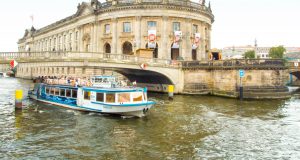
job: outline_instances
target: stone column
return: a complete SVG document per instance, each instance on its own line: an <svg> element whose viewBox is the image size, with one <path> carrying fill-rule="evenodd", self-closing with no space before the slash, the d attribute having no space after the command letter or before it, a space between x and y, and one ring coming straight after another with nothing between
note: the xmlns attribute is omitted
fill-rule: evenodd
<svg viewBox="0 0 300 160"><path fill-rule="evenodd" d="M88 52L93 52L94 44L94 24L92 23L88 24L90 25L90 34L89 32L90 35L89 48Z"/></svg>
<svg viewBox="0 0 300 160"><path fill-rule="evenodd" d="M117 26L117 18L113 18L112 21L112 54L117 54L117 47L118 43L116 42L118 42L117 31L118 33Z"/></svg>
<svg viewBox="0 0 300 160"><path fill-rule="evenodd" d="M142 31L141 26L141 21L142 17L140 16L136 16L135 27L135 45L134 43L135 47L133 48L137 49L141 48L141 29Z"/></svg>
<svg viewBox="0 0 300 160"><path fill-rule="evenodd" d="M83 39L82 41L83 35L83 27L81 26L77 29L79 29L79 36L78 40L79 44L78 49L79 47L79 52L83 52Z"/></svg>
<svg viewBox="0 0 300 160"><path fill-rule="evenodd" d="M197 56L199 56L200 60L205 60L205 57L207 57L205 49L206 42L205 27L205 23L203 22L202 21L200 29L201 31L201 37L202 35L201 42L201 49Z"/></svg>
<svg viewBox="0 0 300 160"><path fill-rule="evenodd" d="M192 45L190 37L191 37L192 29L192 21L191 19L187 19L186 22L186 27L187 25L186 29L184 37L185 35L185 47L184 45L185 50L182 51L182 56L184 59L185 60L191 60L192 58L191 59L192 55L191 57L192 53Z"/></svg>
<svg viewBox="0 0 300 160"><path fill-rule="evenodd" d="M208 28L208 40L207 38L208 44L208 49L211 50L211 25L209 25ZM208 55L206 54L204 58L207 59Z"/></svg>
<svg viewBox="0 0 300 160"><path fill-rule="evenodd" d="M95 42L95 47L94 51L96 52L100 52L99 47L99 22L95 22L95 28L94 33L95 37L95 41L94 44Z"/></svg>
<svg viewBox="0 0 300 160"><path fill-rule="evenodd" d="M72 40L71 44L72 46L72 51L76 51L76 38L75 40L76 36L76 29L73 29Z"/></svg>
<svg viewBox="0 0 300 160"><path fill-rule="evenodd" d="M170 46L168 44L169 33L168 30L168 18L170 17L164 16L162 18L163 22L162 29L162 42L160 47L159 45L159 49L158 58L160 58L171 59L170 52Z"/></svg>

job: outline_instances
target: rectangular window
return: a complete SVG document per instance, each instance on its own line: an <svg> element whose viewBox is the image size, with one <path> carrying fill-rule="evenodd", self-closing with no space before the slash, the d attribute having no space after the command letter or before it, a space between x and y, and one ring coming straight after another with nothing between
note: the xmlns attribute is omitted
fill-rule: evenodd
<svg viewBox="0 0 300 160"><path fill-rule="evenodd" d="M106 103L115 103L115 94L113 93L107 93L106 96Z"/></svg>
<svg viewBox="0 0 300 160"><path fill-rule="evenodd" d="M50 88L50 94L54 95L55 91L55 88Z"/></svg>
<svg viewBox="0 0 300 160"><path fill-rule="evenodd" d="M91 92L89 92L85 91L84 94L84 100L90 100L90 98Z"/></svg>
<svg viewBox="0 0 300 160"><path fill-rule="evenodd" d="M198 33L198 25L195 25L194 23L193 28L193 34Z"/></svg>
<svg viewBox="0 0 300 160"><path fill-rule="evenodd" d="M122 103L126 102L130 102L130 93L121 93L119 94L118 95L118 102Z"/></svg>
<svg viewBox="0 0 300 160"><path fill-rule="evenodd" d="M57 96L61 95L59 93L59 88L55 88L55 95L59 95Z"/></svg>
<svg viewBox="0 0 300 160"><path fill-rule="evenodd" d="M131 32L131 23L129 22L124 22L123 25L123 32Z"/></svg>
<svg viewBox="0 0 300 160"><path fill-rule="evenodd" d="M133 98L133 102L139 102L143 101L143 93L141 92L133 92L132 94Z"/></svg>
<svg viewBox="0 0 300 160"><path fill-rule="evenodd" d="M96 93L96 101L100 102L104 102L104 93Z"/></svg>
<svg viewBox="0 0 300 160"><path fill-rule="evenodd" d="M77 30L76 32L75 39L77 42L79 34Z"/></svg>
<svg viewBox="0 0 300 160"><path fill-rule="evenodd" d="M60 89L60 96L61 96L65 97L65 89Z"/></svg>
<svg viewBox="0 0 300 160"><path fill-rule="evenodd" d="M46 94L50 94L50 90L47 86L46 89Z"/></svg>
<svg viewBox="0 0 300 160"><path fill-rule="evenodd" d="M72 98L77 98L77 90L72 90Z"/></svg>
<svg viewBox="0 0 300 160"><path fill-rule="evenodd" d="M109 34L110 32L110 24L106 24L105 27L105 34Z"/></svg>
<svg viewBox="0 0 300 160"><path fill-rule="evenodd" d="M173 22L173 31L180 31L180 23L178 22Z"/></svg>
<svg viewBox="0 0 300 160"><path fill-rule="evenodd" d="M155 30L157 25L156 21L149 21L147 22L148 26L148 30Z"/></svg>
<svg viewBox="0 0 300 160"><path fill-rule="evenodd" d="M71 97L71 90L70 89L66 89L66 97Z"/></svg>

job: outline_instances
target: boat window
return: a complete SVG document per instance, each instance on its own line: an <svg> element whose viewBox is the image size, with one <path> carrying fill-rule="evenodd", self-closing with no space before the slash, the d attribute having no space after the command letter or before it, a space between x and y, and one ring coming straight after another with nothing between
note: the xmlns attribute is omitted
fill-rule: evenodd
<svg viewBox="0 0 300 160"><path fill-rule="evenodd" d="M47 86L46 89L46 94L50 94L50 90Z"/></svg>
<svg viewBox="0 0 300 160"><path fill-rule="evenodd" d="M66 97L71 97L71 90L70 89L66 89Z"/></svg>
<svg viewBox="0 0 300 160"><path fill-rule="evenodd" d="M54 95L55 89L56 88L50 88L50 94Z"/></svg>
<svg viewBox="0 0 300 160"><path fill-rule="evenodd" d="M96 93L96 101L103 102L104 102L104 93Z"/></svg>
<svg viewBox="0 0 300 160"><path fill-rule="evenodd" d="M121 93L119 94L118 95L118 102L122 103L125 102L130 102L130 93Z"/></svg>
<svg viewBox="0 0 300 160"><path fill-rule="evenodd" d="M65 89L60 89L60 96L65 96Z"/></svg>
<svg viewBox="0 0 300 160"><path fill-rule="evenodd" d="M107 93L106 96L106 103L115 103L115 94L113 93Z"/></svg>
<svg viewBox="0 0 300 160"><path fill-rule="evenodd" d="M102 82L102 78L95 78L95 82L97 83L101 83Z"/></svg>
<svg viewBox="0 0 300 160"><path fill-rule="evenodd" d="M90 98L91 92L85 91L84 92L84 99L86 100L90 100Z"/></svg>
<svg viewBox="0 0 300 160"><path fill-rule="evenodd" d="M132 93L133 99L134 102L139 102L143 101L143 93L141 92L134 92Z"/></svg>
<svg viewBox="0 0 300 160"><path fill-rule="evenodd" d="M103 81L104 83L108 82L107 78L104 78Z"/></svg>
<svg viewBox="0 0 300 160"><path fill-rule="evenodd" d="M77 90L72 90L72 98L77 98Z"/></svg>
<svg viewBox="0 0 300 160"><path fill-rule="evenodd" d="M55 95L59 95L59 88L55 88Z"/></svg>

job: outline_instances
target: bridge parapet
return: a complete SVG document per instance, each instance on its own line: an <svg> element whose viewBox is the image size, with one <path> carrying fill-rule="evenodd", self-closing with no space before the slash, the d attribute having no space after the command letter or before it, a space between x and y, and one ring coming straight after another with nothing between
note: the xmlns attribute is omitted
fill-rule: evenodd
<svg viewBox="0 0 300 160"><path fill-rule="evenodd" d="M84 53L80 52L9 52L11 53L6 52L4 53L0 53L0 60L8 62L8 61L13 59L22 62L48 61L58 61L56 60L63 61L94 61L101 62L116 63L137 64L141 64L145 63L149 66L154 66L174 68L179 68L181 67L181 63L172 61L167 59L150 58L140 57L132 55L116 54L105 53L91 52Z"/></svg>
<svg viewBox="0 0 300 160"><path fill-rule="evenodd" d="M209 61L183 61L182 64L182 68L185 69L275 69L286 69L287 67L283 59L234 59L233 60L229 60Z"/></svg>

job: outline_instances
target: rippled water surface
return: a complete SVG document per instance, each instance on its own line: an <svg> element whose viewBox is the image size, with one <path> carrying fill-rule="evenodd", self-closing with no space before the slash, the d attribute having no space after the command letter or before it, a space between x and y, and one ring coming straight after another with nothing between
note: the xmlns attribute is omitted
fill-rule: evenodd
<svg viewBox="0 0 300 160"><path fill-rule="evenodd" d="M175 101L168 101L167 95L155 94L150 94L150 98L158 103L152 108L147 116L142 118L129 118L74 111L30 100L24 102L27 107L22 111L14 111L14 93L16 89L23 89L26 93L32 82L24 80L7 78L8 79L0 79L0 159L122 159L127 160L140 159L146 160L159 159L300 159L300 104L299 95L295 95L290 99L286 100L262 101L245 101L241 102L237 100L216 97L198 96L175 96Z"/></svg>

